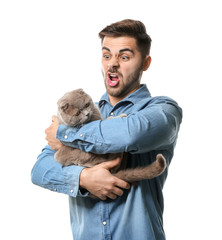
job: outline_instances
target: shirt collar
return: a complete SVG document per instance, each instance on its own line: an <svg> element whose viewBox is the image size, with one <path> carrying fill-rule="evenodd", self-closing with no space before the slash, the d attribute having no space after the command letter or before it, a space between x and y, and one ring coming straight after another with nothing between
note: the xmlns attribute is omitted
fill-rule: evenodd
<svg viewBox="0 0 222 240"><path fill-rule="evenodd" d="M141 84L139 89L129 95L119 102L130 102L134 104L135 104L140 101L144 99L144 98L148 98L152 96L151 95L146 85L147 84ZM101 107L105 102L110 103L108 93L107 95L107 91L101 98L99 102L99 107Z"/></svg>

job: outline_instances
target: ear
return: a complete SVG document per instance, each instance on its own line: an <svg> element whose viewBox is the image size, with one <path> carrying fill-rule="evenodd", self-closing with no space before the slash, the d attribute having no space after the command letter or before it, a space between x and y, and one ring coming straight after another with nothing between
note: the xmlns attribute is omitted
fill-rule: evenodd
<svg viewBox="0 0 222 240"><path fill-rule="evenodd" d="M76 90L82 95L84 94L83 88L82 90L81 88Z"/></svg>
<svg viewBox="0 0 222 240"><path fill-rule="evenodd" d="M145 61L144 59L143 71L146 71L149 67L151 63L151 57L150 56L146 56Z"/></svg>
<svg viewBox="0 0 222 240"><path fill-rule="evenodd" d="M64 112L69 108L69 103L66 103L62 105L61 108Z"/></svg>

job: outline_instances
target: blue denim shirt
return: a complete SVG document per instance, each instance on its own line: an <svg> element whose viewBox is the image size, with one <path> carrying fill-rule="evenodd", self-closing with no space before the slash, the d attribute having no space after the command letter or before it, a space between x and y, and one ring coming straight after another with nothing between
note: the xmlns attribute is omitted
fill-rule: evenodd
<svg viewBox="0 0 222 240"><path fill-rule="evenodd" d="M175 101L167 97L151 97L146 85L141 85L140 89L126 97L114 107L110 104L107 93L103 96L98 104L104 119L111 115L116 116L122 113L129 115L125 118L116 118L104 121L96 121L86 124L81 129L71 128L64 125L59 126L57 133L57 138L67 145L82 149L82 150L96 153L119 152L128 152L128 167L143 166L152 163L158 153L162 153L165 157L167 161L167 167L164 173L160 176L151 180L143 180L129 190L124 190L124 194L115 200L107 200L105 201L97 200L87 197L87 191L83 194L79 189L79 177L83 167L77 166L62 167L54 158L54 152L48 145L44 148L32 170L32 182L42 187L55 191L69 195L70 212L73 237L76 240L106 240L110 239L115 240L165 240L162 217L164 206L162 191L168 172L168 168L172 158L178 134L180 124L182 120L182 111Z"/></svg>

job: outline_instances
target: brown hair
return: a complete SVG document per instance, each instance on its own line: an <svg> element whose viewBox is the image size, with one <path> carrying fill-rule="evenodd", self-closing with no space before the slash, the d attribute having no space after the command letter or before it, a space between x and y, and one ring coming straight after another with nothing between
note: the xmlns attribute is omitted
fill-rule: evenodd
<svg viewBox="0 0 222 240"><path fill-rule="evenodd" d="M149 35L147 34L145 25L142 22L130 19L126 19L112 24L106 27L99 33L99 36L103 42L103 40L105 36L113 37L128 36L135 38L137 42L138 49L140 52L143 58L144 58L150 54L151 41L152 41Z"/></svg>

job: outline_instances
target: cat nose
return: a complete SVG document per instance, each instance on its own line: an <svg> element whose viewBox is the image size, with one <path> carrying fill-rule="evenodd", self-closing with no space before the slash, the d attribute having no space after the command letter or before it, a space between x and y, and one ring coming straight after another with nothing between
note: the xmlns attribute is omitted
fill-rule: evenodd
<svg viewBox="0 0 222 240"><path fill-rule="evenodd" d="M84 112L83 110L84 115L88 117L89 116L89 112L85 110Z"/></svg>

